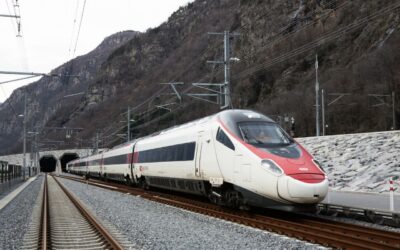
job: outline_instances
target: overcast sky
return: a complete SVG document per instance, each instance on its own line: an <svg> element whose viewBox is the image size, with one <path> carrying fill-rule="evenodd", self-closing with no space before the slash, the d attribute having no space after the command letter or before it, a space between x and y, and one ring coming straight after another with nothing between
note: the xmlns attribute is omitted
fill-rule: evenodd
<svg viewBox="0 0 400 250"><path fill-rule="evenodd" d="M0 17L0 71L48 72L72 58L79 24L83 6L85 0L19 0L21 19L22 38L16 38L16 19ZM85 10L76 51L75 57L87 53L93 49L106 37L119 31L127 30L144 31L151 27L155 27L166 21L171 14L181 6L185 5L192 0L86 0ZM12 83L0 85L0 102L4 102L11 94L13 90L33 81L29 81ZM13 13L13 3L17 0L0 0L0 14L6 14ZM0 82L12 79L23 77L14 75L0 75ZM77 20L74 26L75 15Z"/></svg>

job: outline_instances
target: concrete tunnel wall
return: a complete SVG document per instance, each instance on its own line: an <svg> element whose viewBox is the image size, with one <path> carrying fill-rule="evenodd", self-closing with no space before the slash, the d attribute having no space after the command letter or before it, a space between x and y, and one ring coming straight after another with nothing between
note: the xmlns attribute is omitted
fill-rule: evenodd
<svg viewBox="0 0 400 250"><path fill-rule="evenodd" d="M58 159L53 155L45 155L40 158L39 163L40 167L40 171L45 172L52 172L56 171L57 166L60 167L61 165L61 171L64 172L66 171L66 165L68 162L73 160L79 158L79 155L76 153L65 153Z"/></svg>
<svg viewBox="0 0 400 250"><path fill-rule="evenodd" d="M52 155L45 155L41 157L39 161L40 169L41 172L54 172L56 169L57 163L57 159Z"/></svg>
<svg viewBox="0 0 400 250"><path fill-rule="evenodd" d="M50 171L54 169L54 161L52 164L52 160L49 160L49 157L54 157L56 160L55 171L59 173L65 170L67 162L74 160L76 156L80 157L84 157L89 156L93 149L68 149L66 150L61 150L45 151L39 152L38 162L34 162L34 158L28 159L27 164L34 166L38 166L38 168L43 170ZM23 154L15 154L9 155L0 156L0 160L5 161L18 165L23 165ZM42 159L42 162L39 161Z"/></svg>
<svg viewBox="0 0 400 250"><path fill-rule="evenodd" d="M66 172L66 165L68 162L76 159L80 157L79 156L77 153L64 153L59 159L61 166L61 168L62 172Z"/></svg>

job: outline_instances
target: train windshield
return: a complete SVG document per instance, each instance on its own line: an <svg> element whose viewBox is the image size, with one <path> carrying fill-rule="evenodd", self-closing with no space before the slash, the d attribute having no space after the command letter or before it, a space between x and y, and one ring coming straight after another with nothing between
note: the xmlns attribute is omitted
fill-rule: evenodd
<svg viewBox="0 0 400 250"><path fill-rule="evenodd" d="M238 122L238 128L242 138L246 143L253 144L261 146L265 145L266 146L281 146L288 145L294 142L278 125L274 123L264 122Z"/></svg>

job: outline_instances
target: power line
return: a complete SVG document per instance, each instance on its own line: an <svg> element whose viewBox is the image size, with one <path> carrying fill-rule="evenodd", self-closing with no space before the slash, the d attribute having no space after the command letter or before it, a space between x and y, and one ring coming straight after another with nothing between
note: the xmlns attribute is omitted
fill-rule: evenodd
<svg viewBox="0 0 400 250"><path fill-rule="evenodd" d="M75 56L76 50L78 44L80 33L81 28L84 15L86 3L86 0L84 0L81 16L79 25L78 30L77 36L74 48L73 55L74 56Z"/></svg>
<svg viewBox="0 0 400 250"><path fill-rule="evenodd" d="M0 17L5 17L14 18L18 18L21 16L13 15L0 14Z"/></svg>
<svg viewBox="0 0 400 250"><path fill-rule="evenodd" d="M151 97L135 107L134 109L137 109L148 103L152 101L156 98L160 96L158 95L164 91L165 90L161 89ZM187 68L180 76L180 77L183 75L194 66L195 62L196 63L198 62L193 61ZM200 57L204 56L208 51L209 48L205 48L200 54ZM249 25L250 24L245 24L243 25L242 25L237 29L235 30L240 30ZM335 1L332 0L332 1L327 4L328 7L333 5ZM260 18L269 14L271 12L268 12L261 15L257 18ZM185 89L184 92L189 91L192 87ZM183 43L187 38L189 36L186 36L185 38L184 36ZM147 116L150 113L146 112L143 114ZM300 20L296 20L296 26L299 21ZM178 76L174 81L179 80ZM122 129L126 126L124 126L118 129ZM120 132L119 131L112 133L113 134ZM217 45L213 47L214 48L218 47L217 46ZM308 15L310 15L314 13L313 11L312 13ZM220 66L219 64L218 67Z"/></svg>
<svg viewBox="0 0 400 250"><path fill-rule="evenodd" d="M74 17L72 30L71 33L71 38L69 47L68 51L71 57L71 51L73 44L75 30L78 13L79 7L79 0L76 0L76 4L75 13Z"/></svg>
<svg viewBox="0 0 400 250"><path fill-rule="evenodd" d="M42 75L34 75L32 76L31 76L20 78L9 80L0 82L0 86L2 84L14 82L28 79L38 77Z"/></svg>
<svg viewBox="0 0 400 250"><path fill-rule="evenodd" d="M270 38L266 40L266 45L259 47L259 49L268 48L270 48L275 44L295 35L296 33L314 25L320 21L322 19L330 15L332 11L336 11L344 7L348 4L349 4L349 1L345 1L341 4L337 6L335 0L332 0L332 2L328 3L326 7L331 7L335 5L336 5L336 8L333 10L329 12L324 13L317 18L311 22L304 22L303 26L294 29L290 31L287 31L288 28L298 26L299 23L303 23L300 19L297 19L293 22L291 22L280 29L278 33ZM257 53L253 53L248 55L244 56L242 61L245 61L249 59ZM305 19L310 18L316 13L316 10L315 10L311 12L305 17Z"/></svg>
<svg viewBox="0 0 400 250"><path fill-rule="evenodd" d="M234 79L240 79L248 75L253 74L259 71L270 67L278 63L285 61L310 50L314 49L324 43L332 40L342 36L347 32L358 28L367 23L372 21L377 18L383 15L391 12L395 10L400 7L400 3L395 3L380 10L368 16L362 18L344 27L334 31L327 33L311 42L310 42L291 51L282 55L276 57L271 60L267 61L263 63L246 69L239 73L234 76Z"/></svg>
<svg viewBox="0 0 400 250"><path fill-rule="evenodd" d="M132 108L132 112L133 111L152 101L156 98L160 96L161 93L165 91L168 87L166 87L166 86L159 90L149 98L146 99L146 100ZM193 60L180 75L166 82L178 82L181 77L186 74L189 70L193 68L197 62ZM198 57L202 57L208 52L210 48L206 47L200 52ZM205 16L203 14L208 10L205 8L203 8L202 12L201 12L195 16L201 17ZM190 34L185 35L180 43L184 43L187 39L191 37ZM211 49L215 49L221 45L217 44ZM215 68L217 68L221 65L217 65L217 67ZM192 89L192 86L188 88ZM240 4L240 1L237 2ZM240 6L238 6L239 10Z"/></svg>
<svg viewBox="0 0 400 250"><path fill-rule="evenodd" d="M9 15L12 15L11 12L9 5L8 0L5 0L7 8ZM17 33L16 29L14 25L14 22L11 20L10 19L14 32L16 36L17 34Z"/></svg>
<svg viewBox="0 0 400 250"><path fill-rule="evenodd" d="M165 88L163 88L158 91L149 98L138 105L131 110L133 110L138 109L147 103L151 102L152 101L156 98L163 92ZM183 75L195 65L196 61L193 61L186 69L183 73L181 73L179 77L175 78L174 81L178 81L176 80ZM208 51L209 48L205 48L200 54L200 57L204 56ZM117 132L112 133L110 136L117 133L124 128L126 127L124 126L123 126L119 128L118 127ZM250 24L244 24L237 29L235 30L242 29L248 25ZM268 15L270 12L264 14L259 16L258 18ZM183 91L186 92L193 88L192 86L188 88ZM183 42L190 36L186 35L182 41ZM328 4L333 5L333 0ZM212 48L215 48L219 45L217 45ZM298 21L299 20L296 20L296 24ZM145 114L148 115L147 111ZM203 15L199 15L197 16L201 16ZM220 65L217 66L217 67L218 68ZM237 7L240 8L240 7L241 6Z"/></svg>
<svg viewBox="0 0 400 250"><path fill-rule="evenodd" d="M387 7L375 13L356 21L353 23L335 31L328 33L312 42L312 43L301 46L287 53L277 57L263 64L245 70L236 75L236 79L240 79L240 78L264 68L269 67L275 64L289 59L300 54L315 48L324 42L337 38L345 33L357 28L364 24L373 20L378 17L387 13L399 7L399 4L395 4ZM156 118L149 122L153 122L158 120L161 118ZM345 4L338 6L338 8L342 8ZM145 126L150 123L146 123L142 125Z"/></svg>

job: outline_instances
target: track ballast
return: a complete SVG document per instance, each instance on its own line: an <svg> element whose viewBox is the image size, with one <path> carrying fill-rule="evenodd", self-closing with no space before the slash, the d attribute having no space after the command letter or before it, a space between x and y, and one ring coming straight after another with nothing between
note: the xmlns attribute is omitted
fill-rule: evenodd
<svg viewBox="0 0 400 250"><path fill-rule="evenodd" d="M32 220L30 227L25 237L22 249L125 249L130 247L125 241L123 245L116 240L114 236L110 234L94 216L89 212L84 207L57 179L46 175L43 187L43 193L39 200L39 205L34 209L33 216L39 217Z"/></svg>

